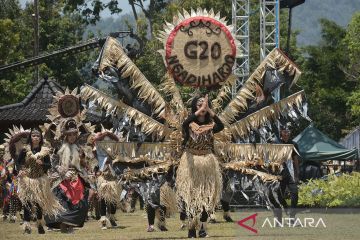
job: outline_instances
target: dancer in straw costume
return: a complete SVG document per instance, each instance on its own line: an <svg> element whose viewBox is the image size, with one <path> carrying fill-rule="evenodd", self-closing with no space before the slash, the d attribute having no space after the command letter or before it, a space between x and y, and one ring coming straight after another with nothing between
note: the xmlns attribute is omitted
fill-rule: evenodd
<svg viewBox="0 0 360 240"><path fill-rule="evenodd" d="M78 139L78 129L75 120L69 119L65 124L63 132L64 138L63 144L54 157L59 159L59 163L55 167L57 171L58 177L57 181L55 182L53 191L65 210L55 217L49 216L46 219L46 226L53 228L60 228L63 233L71 233L74 227L82 227L84 224L88 208L87 197L88 193L87 188L88 184L85 182L86 174L83 170L84 165L81 161L80 156L81 156L80 149L76 142Z"/></svg>
<svg viewBox="0 0 360 240"><path fill-rule="evenodd" d="M89 123L84 124L85 116L86 111L80 111L80 99L77 94L77 88L70 92L67 88L65 93L58 92L53 105L49 110L48 118L51 120L51 124L45 124L44 129L55 150L52 161L54 172L51 176L53 180L53 192L59 200L64 209L57 217L49 216L45 218L47 226L53 228L60 228L63 233L72 233L74 227L83 227L87 215L88 207L88 201L89 177L86 169L87 163L94 156L86 156L92 153L91 147L86 146L87 139L92 132L94 127Z"/></svg>
<svg viewBox="0 0 360 240"><path fill-rule="evenodd" d="M240 44L232 33L233 26L227 25L226 20L212 10L197 9L190 12L184 11L174 16L173 21L165 24L163 30L159 32L158 38L163 44L164 48L159 50L162 56L167 69L161 85L155 87L126 54L121 45L116 39L110 37L106 40L98 60L92 69L105 81L112 85L120 94L125 88L129 95L122 94L111 96L91 86L83 86L81 93L84 100L90 99L109 114L115 116L127 116L142 133L146 134L153 143L146 146L149 153L161 152L172 156L167 161L171 165L173 159L178 161L176 184L178 200L191 221L188 237L196 237L195 219L201 217L200 236L207 236L205 225L208 214L212 212L220 199L222 191L222 170L230 170L250 177L244 186L251 182L269 207L274 207L269 200L269 195L274 195L279 187L279 173L278 168L292 153L293 145L250 144L254 130L259 129L262 138L267 141L271 130L269 126L280 118L294 117L293 111L299 112L305 117L307 111L303 104L305 99L303 90L272 104L263 95L270 97L273 90L282 85L291 86L296 82L301 73L297 66L279 49L272 50L242 86L237 90L237 77L232 74L235 59L241 55ZM201 92L208 92L217 97L211 100L212 111L206 97L193 100L192 110L188 110L183 101L182 89L178 84L191 88L200 88ZM123 152L127 156L132 156L131 152ZM116 143L120 148L124 143ZM275 83L269 87L267 83Z"/></svg>
<svg viewBox="0 0 360 240"><path fill-rule="evenodd" d="M31 228L30 224L32 207L36 211L37 225L39 234L43 234L45 233L42 222L43 214L54 217L56 217L63 208L61 206L51 191L50 182L46 174L47 170L51 167L49 154L50 149L43 146L43 139L41 131L39 128L32 128L29 135L28 144L20 154L16 162L17 166L19 166L19 191L18 195L24 206L24 227L25 233L31 233Z"/></svg>
<svg viewBox="0 0 360 240"><path fill-rule="evenodd" d="M116 219L115 216L118 205L120 201L121 190L122 192L121 186L118 182L117 176L114 169L112 165L115 158L110 149L107 151L96 145L96 150L97 156L99 163L99 167L100 175L97 179L97 190L99 198L100 204L100 212L101 216L100 220L102 229L105 230L109 227L117 227ZM95 140L95 144L102 141L107 141L112 140L118 142L119 138L115 134L110 131L103 128L101 132L96 134ZM107 216L107 212L109 212L108 218Z"/></svg>
<svg viewBox="0 0 360 240"><path fill-rule="evenodd" d="M189 237L196 237L195 222L197 217L201 214L200 219L201 224L200 227L199 236L204 237L207 235L206 230L206 223L208 218L208 214L213 212L217 203L219 202L222 188L222 178L219 163L213 152L213 134L221 131L225 127L209 106L208 95L204 97L194 98L192 102L192 114L183 122L183 130L184 138L183 145L185 150L181 158L177 172L176 185L178 198L184 202L185 210L190 220Z"/></svg>

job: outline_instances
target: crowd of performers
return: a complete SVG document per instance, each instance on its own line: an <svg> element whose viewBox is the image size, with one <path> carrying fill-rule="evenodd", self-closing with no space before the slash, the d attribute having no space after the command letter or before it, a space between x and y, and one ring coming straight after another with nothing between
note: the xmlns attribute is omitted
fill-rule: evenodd
<svg viewBox="0 0 360 240"><path fill-rule="evenodd" d="M140 199L141 207L146 209L148 221L148 232L155 231L155 218L159 219L157 227L160 231L168 231L165 223L165 219L176 212L180 213L180 223L182 229L188 228L188 238L208 236L207 223L217 221L212 217L219 202L224 210L224 219L228 222L232 222L229 212L229 174L221 166L213 151L214 134L223 130L224 125L211 108L207 96L193 99L190 114L182 125L183 134L182 149L177 162L151 160L144 158L121 157L121 153L115 152L111 149L102 148L99 144L104 141L119 142L123 140L111 131L104 129L95 133L93 128L85 125L73 118L65 118L56 126L59 130L57 138L61 141L59 145L47 143L44 138L45 133L38 126L27 130L20 128L12 131L7 146L1 148L2 161L1 176L3 219L14 223L18 211L21 215L24 233L30 234L32 230L30 222L36 220L38 234L45 234L45 225L50 229L59 229L64 233L72 233L74 227L81 228L89 217L94 214L99 221L101 229L117 227L118 223L115 216L117 209L130 212L134 210L136 198ZM290 217L295 219L295 211L297 203L298 159L295 151L292 158L282 164L280 187L274 194L269 194L269 200L273 207L274 216L282 219L282 208L288 208L284 197L286 188L290 191L291 201ZM281 143L290 144L290 129L286 127L281 130Z"/></svg>

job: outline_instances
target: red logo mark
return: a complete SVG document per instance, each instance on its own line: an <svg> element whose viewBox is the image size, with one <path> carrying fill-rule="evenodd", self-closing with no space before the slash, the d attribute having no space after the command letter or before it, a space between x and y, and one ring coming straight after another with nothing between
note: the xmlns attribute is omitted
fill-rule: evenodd
<svg viewBox="0 0 360 240"><path fill-rule="evenodd" d="M237 224L244 228L257 234L257 230L253 228L256 223L256 218L258 214L256 213L254 214L249 216L237 222ZM243 224L246 222L251 219L252 219L252 224L251 228L250 226Z"/></svg>

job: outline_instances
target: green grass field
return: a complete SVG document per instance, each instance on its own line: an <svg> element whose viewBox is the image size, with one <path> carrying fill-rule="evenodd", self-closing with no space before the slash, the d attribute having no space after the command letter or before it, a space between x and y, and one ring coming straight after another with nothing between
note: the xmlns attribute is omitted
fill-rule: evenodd
<svg viewBox="0 0 360 240"><path fill-rule="evenodd" d="M268 226L262 228L263 220L267 217L272 217L272 213L268 211L262 211L258 213L257 221L254 227L258 230L257 234L251 232L241 227L235 223L224 223L222 217L222 212L217 212L217 218L219 223L208 225L209 229L208 233L211 239L245 239L268 240L276 239L283 240L304 239L308 240L313 239L338 240L353 239L359 239L360 234L359 221L359 215L349 214L311 214L315 218L322 218L326 225L326 229L322 226L318 228L284 227L286 228L272 228ZM177 215L167 219L168 232L162 232L158 231L150 233L146 232L147 224L147 220L143 211L137 211L134 213L123 213L118 211L117 216L120 227L116 229L101 230L99 223L95 220L89 220L82 229L76 229L74 234L62 234L57 231L46 232L46 235L38 235L34 224L33 233L30 235L24 235L22 229L19 223L0 222L0 239L12 239L16 240L25 239L32 239L43 240L56 239L60 240L73 239L85 240L100 239L184 239L187 235L187 231L179 229L180 225L179 216ZM240 212L232 212L233 219L237 221L255 213L255 210L248 209ZM299 218L309 217L304 213L298 213ZM251 226L251 220L246 224Z"/></svg>

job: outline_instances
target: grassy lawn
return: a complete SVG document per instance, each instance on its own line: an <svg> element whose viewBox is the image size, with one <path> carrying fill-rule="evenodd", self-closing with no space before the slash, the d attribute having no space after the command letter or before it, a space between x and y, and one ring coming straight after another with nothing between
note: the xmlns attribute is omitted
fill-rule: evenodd
<svg viewBox="0 0 360 240"><path fill-rule="evenodd" d="M317 228L305 227L307 228L297 227L273 228L268 225L262 227L265 217L272 217L272 213L268 211L258 211L250 209L232 213L233 220L239 220L245 218L257 212L258 214L256 223L254 227L258 230L257 234L251 232L241 227L235 223L223 223L221 211L217 213L218 224L208 224L210 239L245 239L268 240L276 239L283 240L304 239L308 240L313 239L340 240L351 239L358 239L360 235L359 221L360 219L359 215L349 214L311 214L311 217L317 219L321 217L326 225L326 228L321 225ZM72 239L90 240L95 239L184 239L187 235L187 231L183 230L179 230L180 225L179 216L177 215L167 220L169 232L158 232L146 233L147 220L143 211L137 211L131 214L118 211L117 217L120 228L105 230L101 230L98 222L94 220L87 222L83 228L76 230L74 234L62 234L56 231L48 232L44 235L38 235L35 226L31 235L23 235L21 226L18 223L0 222L0 239L35 239L39 240L46 239L57 239L61 240ZM299 212L298 217L301 219L305 217L309 217L309 214ZM245 223L251 226L251 220Z"/></svg>

